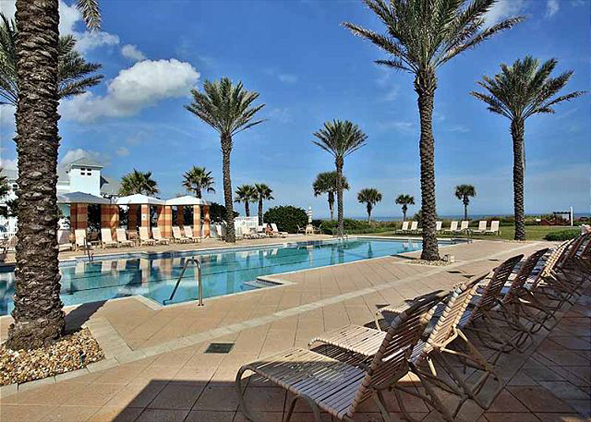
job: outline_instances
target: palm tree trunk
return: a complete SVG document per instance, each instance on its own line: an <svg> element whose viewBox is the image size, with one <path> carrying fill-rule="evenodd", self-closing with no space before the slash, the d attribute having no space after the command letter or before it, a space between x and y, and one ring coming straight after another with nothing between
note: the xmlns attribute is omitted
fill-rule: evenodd
<svg viewBox="0 0 591 422"><path fill-rule="evenodd" d="M336 184L337 190L337 217L338 221L337 236L342 237L344 233L344 220L343 216L344 212L343 207L343 195L342 180L342 176L344 161L342 157L335 159L337 178Z"/></svg>
<svg viewBox="0 0 591 422"><path fill-rule="evenodd" d="M328 192L328 200L330 216L330 220L333 221L334 221L334 201L335 203L334 193L332 192Z"/></svg>
<svg viewBox="0 0 591 422"><path fill-rule="evenodd" d="M223 134L221 137L221 143L223 158L223 174L224 196L226 210L227 214L226 219L227 224L226 231L226 242L233 243L236 241L234 224L233 197L230 170L230 158L232 147L232 140L231 135L227 135Z"/></svg>
<svg viewBox="0 0 591 422"><path fill-rule="evenodd" d="M65 326L63 307L60 297L60 276L58 264L57 230L58 214L56 187L57 182L58 130L58 89L57 80L59 23L58 0L16 0L16 19L19 31L16 44L17 68L20 92L16 115L17 135L19 199L18 240L16 248L16 281L13 313L14 323L9 327L7 347L14 350L37 348L51 343L61 335Z"/></svg>
<svg viewBox="0 0 591 422"><path fill-rule="evenodd" d="M246 217L250 217L250 211L249 204L248 200L244 202L245 209L245 213Z"/></svg>
<svg viewBox="0 0 591 422"><path fill-rule="evenodd" d="M195 190L195 194L196 198L201 199L202 197L202 193L200 188L196 188Z"/></svg>
<svg viewBox="0 0 591 422"><path fill-rule="evenodd" d="M421 258L425 260L434 261L440 259L439 255L436 231L436 199L435 194L434 141L432 126L434 95L437 85L437 81L434 72L426 70L418 73L415 82L415 90L418 95L418 105L420 116L421 133L420 136L420 155L422 215L422 230L423 246Z"/></svg>
<svg viewBox="0 0 591 422"><path fill-rule="evenodd" d="M466 203L464 203L464 220L468 220L468 204Z"/></svg>
<svg viewBox="0 0 591 422"><path fill-rule="evenodd" d="M263 200L261 199L259 199L258 204L258 223L261 227L263 224Z"/></svg>
<svg viewBox="0 0 591 422"><path fill-rule="evenodd" d="M526 240L524 209L524 163L523 159L524 155L524 120L514 120L511 125L511 130L513 141L513 151L514 155L513 176L514 198L515 240Z"/></svg>
<svg viewBox="0 0 591 422"><path fill-rule="evenodd" d="M407 213L407 208L405 204L402 208L403 216L403 222L406 221Z"/></svg>
<svg viewBox="0 0 591 422"><path fill-rule="evenodd" d="M368 223L371 223L371 216L372 208L370 204L367 204L368 221Z"/></svg>

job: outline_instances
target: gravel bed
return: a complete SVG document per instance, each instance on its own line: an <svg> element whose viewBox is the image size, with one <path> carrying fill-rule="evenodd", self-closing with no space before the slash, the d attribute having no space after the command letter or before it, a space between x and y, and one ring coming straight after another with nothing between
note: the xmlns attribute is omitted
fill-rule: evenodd
<svg viewBox="0 0 591 422"><path fill-rule="evenodd" d="M450 265L453 263L446 261L443 260L431 261L419 259L415 260L409 261L410 264L422 265L435 266L445 266Z"/></svg>
<svg viewBox="0 0 591 422"><path fill-rule="evenodd" d="M4 344L0 345L0 385L19 383L40 379L84 368L89 364L104 359L104 354L98 343L92 336L89 330L85 328L75 333L65 336L50 346L27 351L23 350L15 351L8 349Z"/></svg>

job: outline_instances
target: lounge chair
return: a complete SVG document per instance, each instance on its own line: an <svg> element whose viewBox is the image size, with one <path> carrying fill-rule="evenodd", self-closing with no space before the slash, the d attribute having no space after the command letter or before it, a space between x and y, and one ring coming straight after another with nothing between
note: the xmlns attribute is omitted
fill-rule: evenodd
<svg viewBox="0 0 591 422"><path fill-rule="evenodd" d="M187 225L188 226L184 226L185 237L189 239L191 242L195 242L197 243L201 241L201 239L193 234L193 232L192 227Z"/></svg>
<svg viewBox="0 0 591 422"><path fill-rule="evenodd" d="M458 222L456 221L451 221L450 226L450 228L444 232L450 233L453 234L460 232L458 230Z"/></svg>
<svg viewBox="0 0 591 422"><path fill-rule="evenodd" d="M479 223L478 229L473 231L473 233L478 234L486 234L487 232L487 221L485 220L481 220Z"/></svg>
<svg viewBox="0 0 591 422"><path fill-rule="evenodd" d="M153 237L157 244L163 245L167 245L169 244L169 240L162 237L161 232L159 227L155 227L152 229L152 233Z"/></svg>
<svg viewBox="0 0 591 422"><path fill-rule="evenodd" d="M276 223L271 223L272 232L274 236L278 236L283 238L287 237L288 233L289 232L283 232L279 231L278 227L277 227Z"/></svg>
<svg viewBox="0 0 591 422"><path fill-rule="evenodd" d="M436 294L432 296L416 303L399 313L390 326L376 354L364 365L355 365L306 349L294 347L241 367L236 376L236 384L241 410L248 420L254 420L244 398L246 390L242 388L242 378L245 372L249 371L292 393L293 397L290 402L285 420L287 422L291 419L297 400L303 398L311 408L316 422L321 422L321 409L340 420L352 421L359 405L371 397L377 405L384 419L390 420L383 394L408 373L408 357L417 343L433 313L435 304L442 298ZM442 407L436 394L431 401L436 408Z"/></svg>
<svg viewBox="0 0 591 422"><path fill-rule="evenodd" d="M112 237L111 229L109 228L101 228L101 245L103 248L114 247L119 247L118 242L113 240Z"/></svg>
<svg viewBox="0 0 591 422"><path fill-rule="evenodd" d="M191 242L191 240L184 236L182 234L181 230L179 226L173 226L172 229L174 242L179 243L187 243Z"/></svg>
<svg viewBox="0 0 591 422"><path fill-rule="evenodd" d="M442 230L442 226L443 222L441 221L437 221L436 224L436 232L441 232Z"/></svg>
<svg viewBox="0 0 591 422"><path fill-rule="evenodd" d="M486 230L485 233L487 234L491 234L500 235L500 228L499 230L500 222L497 220L493 221L491 221L491 225L490 229Z"/></svg>
<svg viewBox="0 0 591 422"><path fill-rule="evenodd" d="M225 235L222 228L222 225L218 224L215 225L216 235L217 239L221 240L225 240Z"/></svg>
<svg viewBox="0 0 591 422"><path fill-rule="evenodd" d="M410 233L415 234L420 233L420 229L418 227L418 222L416 221L412 221L411 224L409 231Z"/></svg>
<svg viewBox="0 0 591 422"><path fill-rule="evenodd" d="M260 238L266 238L267 236L266 231L266 227L263 225L259 225L256 230L257 236Z"/></svg>
<svg viewBox="0 0 591 422"><path fill-rule="evenodd" d="M403 221L402 224L401 228L395 231L395 233L405 233L408 231L409 225L409 221Z"/></svg>
<svg viewBox="0 0 591 422"><path fill-rule="evenodd" d="M75 239L76 249L85 249L89 247L90 247L90 245L87 241L87 233L85 229L76 229L75 232Z"/></svg>
<svg viewBox="0 0 591 422"><path fill-rule="evenodd" d="M460 229L460 233L461 232L465 233L469 231L469 221L461 221Z"/></svg>
<svg viewBox="0 0 591 422"><path fill-rule="evenodd" d="M119 246L126 246L130 247L134 245L132 241L127 239L127 235L125 229L121 228L117 228L119 229L116 229L116 235Z"/></svg>
<svg viewBox="0 0 591 422"><path fill-rule="evenodd" d="M150 235L148 227L140 227L139 230L139 237L140 245L154 245L156 244L155 240L150 237Z"/></svg>

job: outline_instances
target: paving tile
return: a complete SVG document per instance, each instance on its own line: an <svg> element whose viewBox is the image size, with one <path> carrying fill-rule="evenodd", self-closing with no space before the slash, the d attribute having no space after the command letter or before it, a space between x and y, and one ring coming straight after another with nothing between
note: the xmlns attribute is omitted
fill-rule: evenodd
<svg viewBox="0 0 591 422"><path fill-rule="evenodd" d="M218 412L196 411L191 411L186 418L184 422L232 422L235 416L235 412Z"/></svg>
<svg viewBox="0 0 591 422"><path fill-rule="evenodd" d="M187 410L175 410L153 409L145 409L136 421L137 422L182 422L188 414L190 412Z"/></svg>
<svg viewBox="0 0 591 422"><path fill-rule="evenodd" d="M45 405L24 405L2 404L0 407L0 421L21 422L29 422L44 421L48 415L50 415L57 406Z"/></svg>
<svg viewBox="0 0 591 422"><path fill-rule="evenodd" d="M143 412L143 408L133 408L125 407L123 408L115 406L104 406L88 419L89 422L134 422L139 416Z"/></svg>
<svg viewBox="0 0 591 422"><path fill-rule="evenodd" d="M509 392L506 390L502 390L499 394L490 407L487 411L487 413L517 413L528 412L528 408L527 408Z"/></svg>
<svg viewBox="0 0 591 422"><path fill-rule="evenodd" d="M492 413L486 412L484 415L485 419L490 422L539 422L539 419L531 413L510 413L506 412L502 413Z"/></svg>
<svg viewBox="0 0 591 422"><path fill-rule="evenodd" d="M161 409L183 409L190 410L196 402L204 387L198 388L186 385L173 383L170 383L160 391L153 401L149 404L148 408Z"/></svg>
<svg viewBox="0 0 591 422"><path fill-rule="evenodd" d="M581 415L573 413L569 414L559 413L535 413L535 415L540 421L545 422L581 422L582 420Z"/></svg>
<svg viewBox="0 0 591 422"><path fill-rule="evenodd" d="M86 421L96 413L100 408L99 406L60 406L55 409L49 414L44 417L44 421L51 422L77 422Z"/></svg>
<svg viewBox="0 0 591 422"><path fill-rule="evenodd" d="M568 382L552 382L542 381L538 383L548 390L555 396L563 400L587 400L591 401L591 397L582 390L576 387L572 384Z"/></svg>
<svg viewBox="0 0 591 422"><path fill-rule="evenodd" d="M572 412L573 408L563 401L559 399L543 387L519 386L510 386L506 388L532 412Z"/></svg>
<svg viewBox="0 0 591 422"><path fill-rule="evenodd" d="M235 411L238 407L238 398L234 387L226 386L215 386L207 386L197 401L192 410L207 411Z"/></svg>

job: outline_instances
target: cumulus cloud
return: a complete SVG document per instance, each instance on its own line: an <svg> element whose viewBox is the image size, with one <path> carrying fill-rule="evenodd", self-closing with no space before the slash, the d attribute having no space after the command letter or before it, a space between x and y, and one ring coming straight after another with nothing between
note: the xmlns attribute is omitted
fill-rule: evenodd
<svg viewBox="0 0 591 422"><path fill-rule="evenodd" d="M494 4L490 11L486 14L485 19L486 25L490 26L495 24L507 18L519 15L525 8L526 4L526 0L500 0Z"/></svg>
<svg viewBox="0 0 591 422"><path fill-rule="evenodd" d="M15 117L16 107L10 104L0 104L0 125L3 130L15 127Z"/></svg>
<svg viewBox="0 0 591 422"><path fill-rule="evenodd" d="M0 158L0 168L8 170L16 170L17 168L17 160L15 159L6 159Z"/></svg>
<svg viewBox="0 0 591 422"><path fill-rule="evenodd" d="M108 83L107 95L97 96L89 92L61 102L60 109L60 114L66 119L81 121L91 121L101 117L124 117L133 115L145 108L165 99L190 95L190 89L196 85L200 75L191 64L174 59L157 61L147 60L136 63L131 67L120 71L118 75Z"/></svg>
<svg viewBox="0 0 591 422"><path fill-rule="evenodd" d="M118 147L115 152L117 156L122 157L128 156L130 153L129 149L125 147Z"/></svg>
<svg viewBox="0 0 591 422"><path fill-rule="evenodd" d="M140 51L137 47L137 46L129 44L126 44L122 46L121 50L121 54L125 57L131 60L136 61L141 61L146 59L147 58L144 53Z"/></svg>
<svg viewBox="0 0 591 422"><path fill-rule="evenodd" d="M63 157L59 162L59 167L63 167L70 163L71 163L82 158L86 158L104 165L106 164L106 157L99 153L95 151L87 150L80 148L75 149L71 149L66 151Z"/></svg>
<svg viewBox="0 0 591 422"><path fill-rule="evenodd" d="M546 17L548 17L549 18L553 16L559 11L560 7L558 0L547 0L546 7Z"/></svg>

